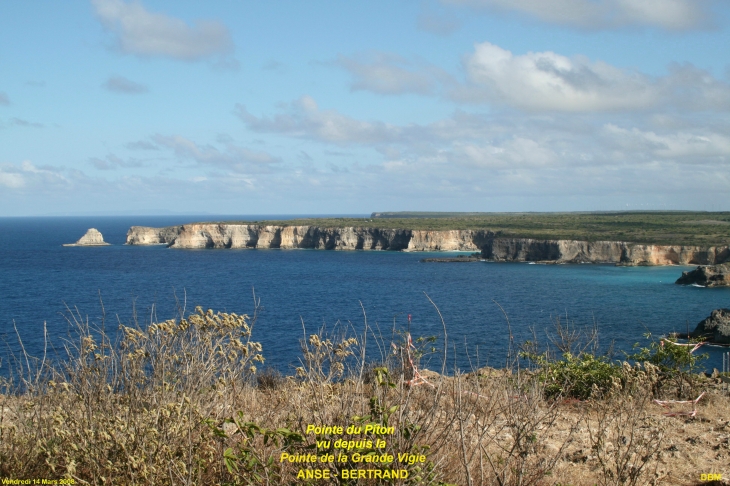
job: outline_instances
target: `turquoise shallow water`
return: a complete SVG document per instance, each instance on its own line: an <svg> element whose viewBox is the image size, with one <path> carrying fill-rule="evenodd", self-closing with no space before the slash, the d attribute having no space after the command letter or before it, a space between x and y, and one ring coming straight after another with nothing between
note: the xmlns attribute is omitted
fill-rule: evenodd
<svg viewBox="0 0 730 486"><path fill-rule="evenodd" d="M220 217L199 217L35 218L0 220L0 355L19 351L13 324L14 320L29 354L42 353L44 320L53 346L59 346L69 330L63 316L67 304L94 321L100 317L99 294L103 300L109 322L129 323L135 308L141 319L148 319L154 307L159 320L175 315L175 297L187 296L187 309L198 305L224 311L243 313L252 311L252 288L264 307L253 333L263 345L268 364L286 371L296 362L303 324L311 332L326 324L330 329L337 321L363 329L362 303L371 326L377 325L386 336L394 325L404 328L411 313L413 335L441 335L441 323L424 292L437 304L445 319L451 344L456 346L455 364L468 368L467 349L474 365L478 348L479 365L504 363L508 338L506 320L496 301L508 315L517 343L531 338L531 329L545 342L545 330L558 315L580 326L596 323L604 346L613 340L617 349L628 350L635 342L646 343L642 335L647 331L657 335L691 329L715 308L730 307L730 289L707 289L673 285L678 276L689 267L618 267L607 265L534 265L522 263L494 263L444 264L420 262L428 253L346 252L296 250L173 250L162 247L131 247L122 245L130 225L160 226ZM60 246L78 239L90 227L98 228L112 247L72 248ZM719 367L721 350L712 349L708 368Z"/></svg>

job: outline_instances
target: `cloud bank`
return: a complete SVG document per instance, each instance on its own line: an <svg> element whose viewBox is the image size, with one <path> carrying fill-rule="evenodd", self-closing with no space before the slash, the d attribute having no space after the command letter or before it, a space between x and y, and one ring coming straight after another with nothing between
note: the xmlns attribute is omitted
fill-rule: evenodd
<svg viewBox="0 0 730 486"><path fill-rule="evenodd" d="M239 173L258 172L266 172L270 170L272 165L280 163L281 159L262 151L254 151L236 145L231 142L224 143L225 148L221 150L210 144L201 146L191 140L181 136L166 136L157 134L153 138L154 142L161 146L171 150L180 160L191 160L203 166L211 166Z"/></svg>
<svg viewBox="0 0 730 486"><path fill-rule="evenodd" d="M412 62L393 54L377 53L348 57L340 56L335 64L350 73L352 77L351 90L362 90L384 95L415 94L439 97L467 105L486 104L510 107L529 112L561 112L574 113L637 112L679 110L694 112L703 111L720 111L730 109L730 84L690 64L671 64L665 76L651 76L635 70L617 67L599 60L593 61L584 56L569 57L550 51L517 54L489 42L475 44L474 51L463 57L463 81L458 80L441 69L425 62Z"/></svg>

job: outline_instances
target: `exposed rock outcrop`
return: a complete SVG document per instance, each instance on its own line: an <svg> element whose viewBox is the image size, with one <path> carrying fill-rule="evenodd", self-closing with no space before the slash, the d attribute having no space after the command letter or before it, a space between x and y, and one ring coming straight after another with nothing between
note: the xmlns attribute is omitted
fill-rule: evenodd
<svg viewBox="0 0 730 486"><path fill-rule="evenodd" d="M90 228L76 243L70 244L65 244L62 246L102 246L109 245L109 243L104 242L102 234L98 230L94 228Z"/></svg>
<svg viewBox="0 0 730 486"><path fill-rule="evenodd" d="M131 245L144 245L171 244L180 233L182 226L177 226L157 228L138 226L132 226L128 232L126 244Z"/></svg>
<svg viewBox="0 0 730 486"><path fill-rule="evenodd" d="M127 235L127 244L136 245L166 244L172 248L271 248L290 249L299 248L337 250L446 251L480 251L485 259L496 261L532 261L566 263L614 263L624 265L714 264L730 260L730 249L726 247L705 247L670 245L644 245L615 241L544 240L521 238L504 238L489 230L457 230L437 231L359 227L274 226L252 224L199 223L163 228L131 227Z"/></svg>
<svg viewBox="0 0 730 486"><path fill-rule="evenodd" d="M430 263L465 263L478 262L483 261L481 254L477 253L472 255L459 255L453 258L426 258L421 260L421 262Z"/></svg>
<svg viewBox="0 0 730 486"><path fill-rule="evenodd" d="M690 333L690 337L703 338L710 342L720 344L730 344L730 309L717 309L712 311L710 316L705 319L698 324L694 331Z"/></svg>
<svg viewBox="0 0 730 486"><path fill-rule="evenodd" d="M682 285L691 285L693 284L708 287L730 286L730 264L722 264L720 265L712 265L698 266L695 270L683 272L681 277L674 283Z"/></svg>
<svg viewBox="0 0 730 486"><path fill-rule="evenodd" d="M592 242L572 240L539 240L523 238L490 238L482 248L482 252L487 259L498 261L554 261L558 263L613 263L630 266L649 265L676 265L721 263L730 259L730 249L726 247L707 247L672 245L647 245L616 241L596 241Z"/></svg>

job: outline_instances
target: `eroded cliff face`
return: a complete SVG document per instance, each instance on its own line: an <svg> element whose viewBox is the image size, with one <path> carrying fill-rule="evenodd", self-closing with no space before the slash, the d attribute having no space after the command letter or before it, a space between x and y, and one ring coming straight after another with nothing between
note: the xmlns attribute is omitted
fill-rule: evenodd
<svg viewBox="0 0 730 486"><path fill-rule="evenodd" d="M730 261L730 249L726 247L707 247L672 245L646 245L614 241L597 241L593 242L570 240L541 240L513 238L494 238L487 241L486 245L482 247L482 252L487 259L498 261L554 261L560 263L615 263L623 265L686 265L691 264L706 265Z"/></svg>
<svg viewBox="0 0 730 486"><path fill-rule="evenodd" d="M138 226L132 226L127 234L126 244L131 245L143 245L171 244L179 234L183 226L177 226L157 228Z"/></svg>
<svg viewBox="0 0 730 486"><path fill-rule="evenodd" d="M172 248L198 249L203 248L269 248L292 249L300 248L336 250L407 250L411 239L410 231L372 228L324 228L309 226L276 226L233 224L189 224L178 227L160 228L132 227L127 234L127 244L140 245L166 243ZM160 236L156 237L155 232L159 232Z"/></svg>
<svg viewBox="0 0 730 486"><path fill-rule="evenodd" d="M730 247L713 247L645 245L614 241L541 240L522 238L503 238L488 230L461 230L435 231L357 227L331 228L308 226L271 226L251 224L227 224L201 223L161 228L132 226L127 235L127 244L134 245L166 244L172 248L198 249L203 248L257 248L349 250L435 251L481 251L484 258L495 261L541 261L561 263L613 263L627 265L715 264L730 261Z"/></svg>
<svg viewBox="0 0 730 486"><path fill-rule="evenodd" d="M481 251L489 241L495 237L495 233L488 230L457 230L437 231L411 230L407 250L412 251Z"/></svg>

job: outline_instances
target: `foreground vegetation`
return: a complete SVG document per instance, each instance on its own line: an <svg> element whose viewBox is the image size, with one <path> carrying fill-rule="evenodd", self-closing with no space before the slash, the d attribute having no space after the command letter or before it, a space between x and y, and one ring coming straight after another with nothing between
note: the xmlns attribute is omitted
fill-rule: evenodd
<svg viewBox="0 0 730 486"><path fill-rule="evenodd" d="M700 379L692 369L698 359L685 348L657 345L636 350L644 364L619 363L597 354L592 334L557 322L545 349L532 342L510 352L509 367L460 373L418 371L419 359L433 341L397 333L385 340L367 327L356 337L351 329L320 330L302 341L302 358L294 376L284 377L275 371L259 369L264 359L260 345L252 340L252 318L197 308L192 314L159 323L123 326L117 343L76 314L69 317L79 335L65 347L69 358L56 362L19 356L12 378L4 380L0 404L0 479L73 479L76 484L439 484L479 485L696 484L703 473L730 475L730 403L711 379ZM692 398L702 390L707 392L697 418L666 417L652 398ZM441 361L446 364L451 345L444 325ZM380 471L362 479L349 479L358 470ZM306 479L306 470L316 470L330 479ZM381 350L374 363L366 353L366 348ZM401 471L398 477L386 477L394 470ZM301 459L315 454L314 463Z"/></svg>
<svg viewBox="0 0 730 486"><path fill-rule="evenodd" d="M367 226L390 229L434 230L479 229L491 230L505 237L552 239L627 241L648 244L664 244L705 246L730 244L730 212L646 211L642 212L504 213L373 213L380 216L368 218L324 218L256 221L254 223L286 226L295 225L307 225L325 227ZM253 223L254 221L234 221L238 223Z"/></svg>

